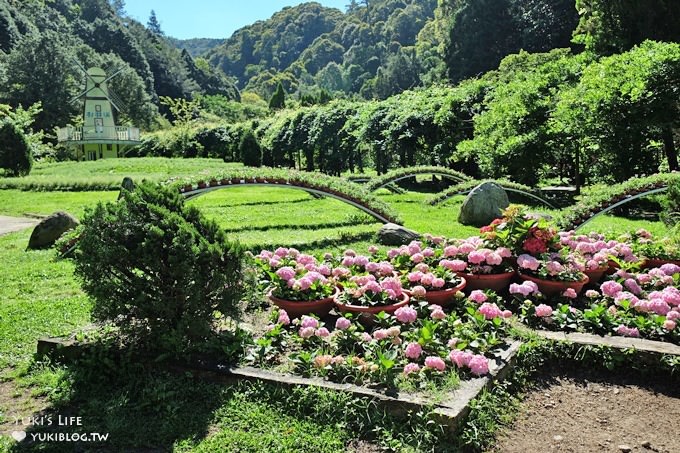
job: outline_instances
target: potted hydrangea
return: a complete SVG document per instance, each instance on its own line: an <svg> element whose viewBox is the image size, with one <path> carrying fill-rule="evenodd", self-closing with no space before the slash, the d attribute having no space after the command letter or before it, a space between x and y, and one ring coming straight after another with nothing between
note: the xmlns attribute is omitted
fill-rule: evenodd
<svg viewBox="0 0 680 453"><path fill-rule="evenodd" d="M283 309L292 317L297 318L305 314L315 314L320 317L327 315L332 308L335 295L339 292L332 278L332 269L328 264L320 263L315 257L301 253L294 249L280 248L273 252L264 250L254 258L261 269L268 288L267 294L271 302Z"/></svg>
<svg viewBox="0 0 680 453"><path fill-rule="evenodd" d="M520 255L517 259L518 270L519 276L522 280L534 282L545 296L550 296L561 294L568 289L572 289L578 294L586 283L588 283L588 278L583 271L584 269L583 264L578 262L572 253L546 253L537 257L527 254Z"/></svg>
<svg viewBox="0 0 680 453"><path fill-rule="evenodd" d="M481 228L481 238L496 247L504 247L513 251L515 255L528 254L535 256L552 251L558 251L561 247L557 230L549 220L538 215L526 213L521 207L511 204L503 213L503 217L495 220L489 225Z"/></svg>
<svg viewBox="0 0 680 453"><path fill-rule="evenodd" d="M338 311L355 313L361 322L369 324L375 322L375 315L381 312L392 313L401 307L406 306L411 298L403 290L399 277L388 277L380 279L371 274L352 276L343 286L343 290L335 297L335 303Z"/></svg>
<svg viewBox="0 0 680 453"><path fill-rule="evenodd" d="M410 296L423 297L431 304L442 306L447 306L454 300L458 292L463 290L466 285L466 280L458 275L450 269L444 266L440 263L433 266L422 263L418 264L412 271L402 276L402 283L407 288L406 291Z"/></svg>
<svg viewBox="0 0 680 453"><path fill-rule="evenodd" d="M493 247L477 236L468 239L456 241L443 248L443 258L438 265L456 273L467 282L466 289L470 291L480 289L484 290L489 289L498 292L507 288L514 275L514 270L510 262L512 251L506 247Z"/></svg>

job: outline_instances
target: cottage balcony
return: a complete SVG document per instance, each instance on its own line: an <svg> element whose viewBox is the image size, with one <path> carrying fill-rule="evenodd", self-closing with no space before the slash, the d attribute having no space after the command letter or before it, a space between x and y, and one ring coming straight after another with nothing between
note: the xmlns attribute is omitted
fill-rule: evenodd
<svg viewBox="0 0 680 453"><path fill-rule="evenodd" d="M113 143L134 145L140 143L140 132L138 128L121 126L105 127L78 127L68 126L57 130L57 137L59 142L69 144L106 143Z"/></svg>

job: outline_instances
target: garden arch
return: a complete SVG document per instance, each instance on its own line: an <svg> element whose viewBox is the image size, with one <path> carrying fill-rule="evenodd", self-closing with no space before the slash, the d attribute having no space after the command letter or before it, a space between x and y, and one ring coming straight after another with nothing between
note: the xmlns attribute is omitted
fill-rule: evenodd
<svg viewBox="0 0 680 453"><path fill-rule="evenodd" d="M557 209L553 204L532 192L529 188L517 187L520 186L499 181L486 181L487 182L492 182L499 185L506 191L517 193L535 200L552 209ZM472 191L476 186L485 182L485 181L470 181L474 183L474 187L470 187L470 185L466 184L467 187L457 187L455 186L443 193L437 195L428 201L429 204L436 205L443 202L456 195L466 195Z"/></svg>
<svg viewBox="0 0 680 453"><path fill-rule="evenodd" d="M464 182L473 179L462 173L445 167L427 166L409 167L391 171L379 177L371 179L366 185L368 191L374 191L405 179L418 175L429 174L442 177L453 180L457 182Z"/></svg>
<svg viewBox="0 0 680 453"><path fill-rule="evenodd" d="M394 223L401 224L400 219L395 215L378 208L371 203L338 191L323 187L310 187L306 184L295 181L279 182L281 181L269 181L263 178L257 178L253 180L243 179L224 181L213 181L208 185L199 183L198 185L185 186L180 189L180 192L185 199L190 200L216 190L248 186L257 186L276 187L301 190L316 196L332 198L355 207L379 221L383 223Z"/></svg>

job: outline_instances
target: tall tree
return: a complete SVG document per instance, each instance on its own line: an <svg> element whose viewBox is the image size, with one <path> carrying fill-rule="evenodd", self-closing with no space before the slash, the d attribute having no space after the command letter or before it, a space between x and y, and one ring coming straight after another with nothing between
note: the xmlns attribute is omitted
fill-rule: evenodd
<svg viewBox="0 0 680 453"><path fill-rule="evenodd" d="M273 110L279 110L285 108L285 98L286 96L285 91L281 82L278 82L277 88L275 92L272 96L269 103L269 108Z"/></svg>
<svg viewBox="0 0 680 453"><path fill-rule="evenodd" d="M518 47L518 37L517 28L510 11L510 0L446 0L453 5L448 37L445 47L445 53L444 58L447 66L449 77L454 81L459 81L468 77L477 75L496 68L504 56L509 54Z"/></svg>
<svg viewBox="0 0 680 453"><path fill-rule="evenodd" d="M576 42L583 44L589 49L601 55L609 55L625 51L647 39L670 42L680 42L680 1L674 0L576 0L576 6L581 15L580 21L574 36Z"/></svg>
<svg viewBox="0 0 680 453"><path fill-rule="evenodd" d="M149 19L147 23L147 28L153 33L160 36L164 35L163 31L162 31L160 23L157 18L156 14L154 10L151 10Z"/></svg>

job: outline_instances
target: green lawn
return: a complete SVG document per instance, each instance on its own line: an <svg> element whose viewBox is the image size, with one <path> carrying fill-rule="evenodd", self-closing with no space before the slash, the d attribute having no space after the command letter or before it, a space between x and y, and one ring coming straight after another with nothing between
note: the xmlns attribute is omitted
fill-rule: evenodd
<svg viewBox="0 0 680 453"><path fill-rule="evenodd" d="M136 181L145 180L159 181L213 172L221 169L238 167L242 164L230 164L218 159L193 158L189 159L165 158L146 158L107 159L95 161L82 162L36 163L33 168L30 175L19 178L0 178L0 189L45 190L74 189L89 190L93 187L101 189L106 188L111 189L119 187L124 177L130 177Z"/></svg>

